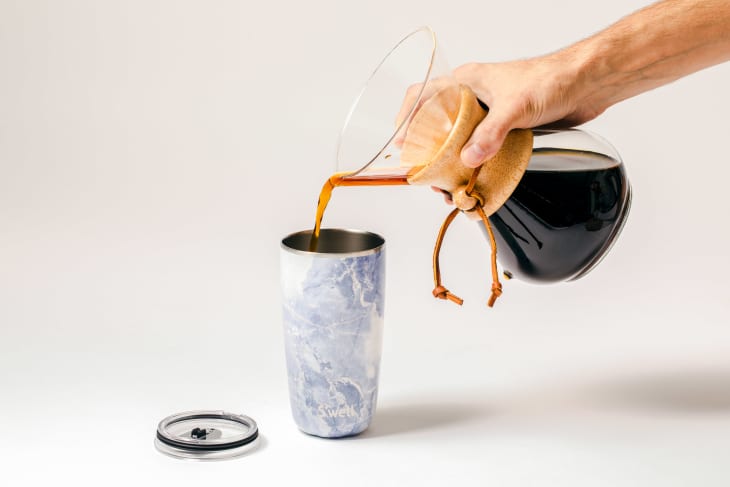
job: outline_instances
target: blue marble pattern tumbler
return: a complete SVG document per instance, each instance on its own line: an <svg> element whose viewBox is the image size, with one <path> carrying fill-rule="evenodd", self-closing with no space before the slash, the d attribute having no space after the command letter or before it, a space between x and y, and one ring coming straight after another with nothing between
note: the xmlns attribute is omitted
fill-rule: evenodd
<svg viewBox="0 0 730 487"><path fill-rule="evenodd" d="M357 435L368 427L375 411L382 344L385 273L384 238L372 233L337 229L322 229L316 253L308 251L311 231L295 233L283 239L281 247L281 278L285 347L291 407L295 423L304 433L329 438Z"/></svg>

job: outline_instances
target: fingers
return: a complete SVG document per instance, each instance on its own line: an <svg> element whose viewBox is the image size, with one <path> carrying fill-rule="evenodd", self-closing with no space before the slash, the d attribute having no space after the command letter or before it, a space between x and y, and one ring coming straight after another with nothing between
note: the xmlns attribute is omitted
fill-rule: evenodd
<svg viewBox="0 0 730 487"><path fill-rule="evenodd" d="M455 82L447 76L430 80L424 85L424 83L417 83L412 85L407 89L401 106L396 118L396 127L402 126L394 139L396 146L400 147L403 145L409 123L402 123L407 120L409 116L413 116L434 93Z"/></svg>
<svg viewBox="0 0 730 487"><path fill-rule="evenodd" d="M400 109L396 117L396 126L399 126L406 118L409 114L412 108L414 103L418 97L421 92L423 87L423 83L417 83L412 85L407 89Z"/></svg>
<svg viewBox="0 0 730 487"><path fill-rule="evenodd" d="M500 149L507 135L512 128L513 122L512 117L504 115L498 111L493 109L488 114L474 130L470 138L464 146L461 152L462 163L468 167L477 167L487 160L493 157Z"/></svg>
<svg viewBox="0 0 730 487"><path fill-rule="evenodd" d="M434 192L441 193L443 196L445 203L450 204L448 205L453 205L453 201L452 197L450 193L442 189L435 186L431 186L431 188Z"/></svg>
<svg viewBox="0 0 730 487"><path fill-rule="evenodd" d="M412 111L414 114L418 107L413 108L413 106L422 90L424 84L420 83L412 85L407 89L401 106L396 118L395 126L399 128ZM394 142L399 148L403 143L407 126L403 126L396 136Z"/></svg>

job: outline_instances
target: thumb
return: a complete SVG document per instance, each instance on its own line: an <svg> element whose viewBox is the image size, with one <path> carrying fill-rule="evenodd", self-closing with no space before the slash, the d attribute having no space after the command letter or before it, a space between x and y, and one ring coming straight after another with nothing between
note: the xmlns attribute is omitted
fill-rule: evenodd
<svg viewBox="0 0 730 487"><path fill-rule="evenodd" d="M512 122L511 117L502 115L501 113L491 110L474 130L470 138L464 146L461 152L461 159L464 165L468 167L476 167L494 156L499 150L512 127Z"/></svg>

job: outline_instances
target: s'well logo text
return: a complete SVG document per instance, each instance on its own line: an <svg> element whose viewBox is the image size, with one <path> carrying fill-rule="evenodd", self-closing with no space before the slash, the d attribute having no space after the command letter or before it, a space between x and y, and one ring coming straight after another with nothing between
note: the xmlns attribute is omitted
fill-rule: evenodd
<svg viewBox="0 0 730 487"><path fill-rule="evenodd" d="M346 405L340 406L336 408L329 408L324 405L320 404L318 408L318 415L322 418L331 418L356 417L360 416L352 405Z"/></svg>

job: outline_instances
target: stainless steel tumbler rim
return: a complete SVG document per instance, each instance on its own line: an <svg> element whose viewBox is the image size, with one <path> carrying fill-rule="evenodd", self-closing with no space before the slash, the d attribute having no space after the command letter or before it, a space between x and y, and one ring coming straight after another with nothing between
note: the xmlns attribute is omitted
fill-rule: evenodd
<svg viewBox="0 0 730 487"><path fill-rule="evenodd" d="M372 232L354 229L330 228L322 228L320 232L318 251L308 251L312 230L306 230L293 233L283 238L280 245L283 250L290 253L302 255L307 255L320 258L336 258L365 256L380 252L384 249L385 239L381 236Z"/></svg>

